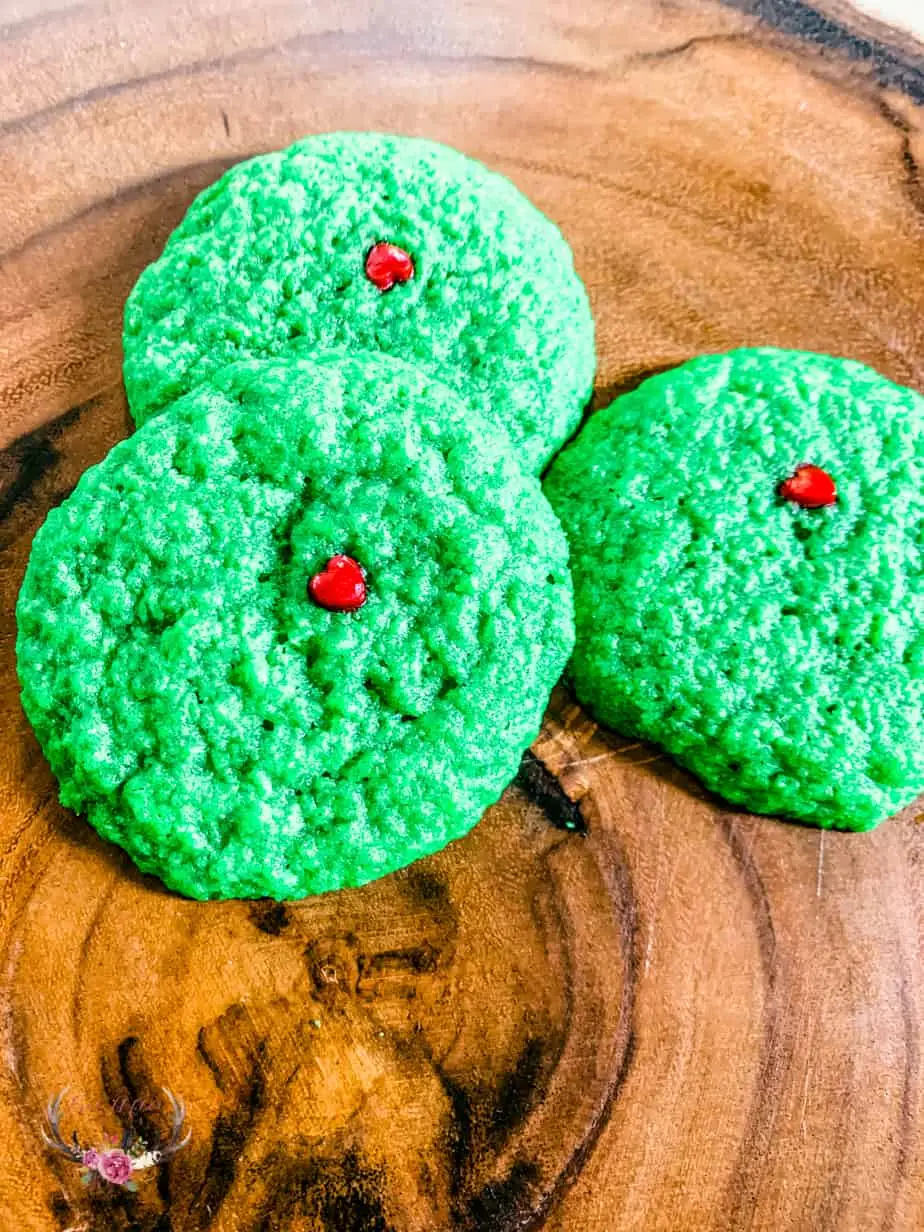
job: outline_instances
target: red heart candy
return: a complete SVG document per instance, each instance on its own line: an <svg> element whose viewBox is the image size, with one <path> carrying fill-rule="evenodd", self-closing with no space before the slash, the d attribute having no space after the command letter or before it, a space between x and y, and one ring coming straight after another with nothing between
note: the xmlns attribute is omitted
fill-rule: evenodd
<svg viewBox="0 0 924 1232"><path fill-rule="evenodd" d="M316 604L329 611L353 611L362 606L368 597L364 569L355 559L343 554L332 557L327 563L324 570L311 577L308 586L309 594Z"/></svg>
<svg viewBox="0 0 924 1232"><path fill-rule="evenodd" d="M409 253L392 243L381 242L374 245L367 254L365 265L365 272L368 279L381 291L387 291L397 284L410 280L414 274L414 263Z"/></svg>
<svg viewBox="0 0 924 1232"><path fill-rule="evenodd" d="M834 504L837 500L837 491L835 482L831 475L820 467L810 464L805 464L798 467L792 476L780 484L779 493L783 499L792 501L806 508L818 508Z"/></svg>

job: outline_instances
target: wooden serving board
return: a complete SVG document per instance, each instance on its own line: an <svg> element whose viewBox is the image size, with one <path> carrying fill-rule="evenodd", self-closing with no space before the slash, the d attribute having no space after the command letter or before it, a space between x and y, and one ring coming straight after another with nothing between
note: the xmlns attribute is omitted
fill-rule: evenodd
<svg viewBox="0 0 924 1232"><path fill-rule="evenodd" d="M235 160L325 128L377 128L441 138L505 172L564 228L593 299L600 348L596 404L699 351L761 342L847 354L924 389L924 186L920 178L924 57L913 43L834 3L825 12L782 0L508 0L186 4L5 3L0 18L0 185L0 665L4 732L0 770L0 1221L1 1232L278 1232L430 1232L454 1230L911 1232L924 1226L922 1079L924 835L913 807L869 836L832 835L732 812L656 752L598 729L562 689L517 783L464 842L376 885L302 902L194 904L167 893L56 803L55 784L20 711L14 663L14 605L34 531L85 470L130 430L120 376L120 314L127 291L197 192ZM186 1101L192 1141L169 1162L142 1175L138 1191L82 1187L79 1167L41 1144L42 1106L67 1084L62 1126L92 1143L134 1121L145 1134L165 1131L164 1085Z"/></svg>

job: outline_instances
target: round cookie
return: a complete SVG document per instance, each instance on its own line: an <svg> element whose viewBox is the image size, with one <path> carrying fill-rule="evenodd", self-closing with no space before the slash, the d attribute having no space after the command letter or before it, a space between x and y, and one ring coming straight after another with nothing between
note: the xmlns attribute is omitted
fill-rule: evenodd
<svg viewBox="0 0 924 1232"><path fill-rule="evenodd" d="M572 253L560 233L508 180L454 150L428 141L369 133L328 133L235 166L195 200L161 256L140 278L125 307L125 389L138 424L233 360L276 355L294 343L306 349L339 347L377 350L414 363L462 393L478 411L507 429L526 468L538 471L575 428L592 387L595 366L593 324L585 289L574 271Z"/></svg>
<svg viewBox="0 0 924 1232"><path fill-rule="evenodd" d="M534 477L523 475L507 440L438 382L388 357L365 355L335 362L242 361L155 417L88 473L37 534L18 605L18 663L25 709L60 783L62 804L86 813L101 835L122 845L142 869L195 898L254 896L289 898L366 882L439 848L470 829L513 777L573 645L573 612L565 538Z"/></svg>
<svg viewBox="0 0 924 1232"><path fill-rule="evenodd" d="M803 353L758 349L700 358L647 382L593 417L551 468L545 490L570 539L578 638L571 668L578 697L603 721L624 734L656 741L725 798L759 812L773 813L825 827L868 829L909 802L924 788L924 568L924 399L856 363Z"/></svg>

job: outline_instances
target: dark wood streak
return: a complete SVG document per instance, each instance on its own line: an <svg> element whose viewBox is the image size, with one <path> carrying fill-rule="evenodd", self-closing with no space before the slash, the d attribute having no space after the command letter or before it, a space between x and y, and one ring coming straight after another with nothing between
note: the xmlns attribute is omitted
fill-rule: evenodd
<svg viewBox="0 0 924 1232"><path fill-rule="evenodd" d="M505 1177L490 1182L471 1195L471 1168L487 1148L498 1153L536 1106L557 1065L571 1029L574 990L571 970L566 973L566 1018L556 1041L529 1034L513 1067L492 1092L459 1081L429 1052L424 1041L419 1043L439 1079L451 1108L442 1146L448 1158L454 1229L458 1232L533 1232L541 1227L577 1179L605 1130L635 1057L634 1005L638 974L637 943L638 910L624 853L611 847L607 850L607 874L613 885L614 910L618 913L624 974L618 1035L624 1040L617 1067L606 1086L590 1126L544 1193L537 1193L541 1172L531 1160L516 1159ZM535 805L557 817L567 793L551 771L530 752L533 761L525 785L518 777L517 786ZM566 912L556 906L557 930L565 936L564 951L567 960L576 943Z"/></svg>
<svg viewBox="0 0 924 1232"><path fill-rule="evenodd" d="M570 798L559 781L548 768L530 749L523 754L520 768L514 782L532 804L540 809L554 827L578 834L587 834L587 825L579 804Z"/></svg>
<svg viewBox="0 0 924 1232"><path fill-rule="evenodd" d="M699 35L686 39L676 44L660 49L635 53L627 61L627 66L658 64L680 57L700 47L721 44L727 45L742 42L752 41L752 35L748 32Z"/></svg>
<svg viewBox="0 0 924 1232"><path fill-rule="evenodd" d="M449 1103L450 1115L442 1146L447 1153L449 1164L449 1189L454 1211L458 1211L460 1199L468 1187L468 1179L473 1160L472 1150L474 1131L472 1102L464 1086L447 1073L435 1059L432 1063Z"/></svg>
<svg viewBox="0 0 924 1232"><path fill-rule="evenodd" d="M915 1097L915 1085L920 1072L921 1052L920 1042L921 1030L911 990L911 972L905 959L899 989L905 1053L902 1077L899 1135L896 1159L897 1180L902 1183L908 1179L910 1158L917 1134L917 1113ZM897 1225L898 1212L897 1203L892 1207L889 1230Z"/></svg>
<svg viewBox="0 0 924 1232"><path fill-rule="evenodd" d="M284 902L273 902L269 900L256 900L247 904L247 913L256 928L269 936L280 936L291 923L291 916L288 908Z"/></svg>
<svg viewBox="0 0 924 1232"><path fill-rule="evenodd" d="M364 1163L355 1149L347 1149L337 1161L288 1159L281 1155L267 1162L275 1178L268 1203L253 1232L285 1232L301 1224L301 1218L315 1219L323 1232L395 1232L386 1217L383 1197L384 1179L378 1171Z"/></svg>
<svg viewBox="0 0 924 1232"><path fill-rule="evenodd" d="M515 1063L503 1076L493 1092L453 1089L450 1083L443 1083L457 1112L462 1114L465 1131L456 1144L457 1151L464 1141L467 1157L501 1153L513 1141L515 1134L545 1097L572 1033L574 1002L573 954L575 943L548 859L567 839L561 839L545 851L542 882L551 888L552 920L545 919L540 909L538 890L529 906L539 932L567 939L562 949L565 991L565 1009L562 1023L553 1030L549 1023L541 1032L535 1024L530 1027ZM526 1227L551 1190L540 1191L541 1169L531 1160L517 1157L504 1177L490 1181L455 1207L457 1228L477 1232ZM546 812L558 809L553 797L546 797ZM545 776L555 777L540 762ZM554 1177L552 1189L561 1177ZM459 1175L455 1165L453 1175Z"/></svg>
<svg viewBox="0 0 924 1232"><path fill-rule="evenodd" d="M620 844L608 843L607 868L611 885L611 900L620 925L620 944L623 969L623 983L618 1034L624 1041L618 1066L611 1075L604 1091L597 1111L584 1135L576 1145L552 1186L529 1218L520 1225L521 1232L536 1232L559 1206L580 1175L597 1146L609 1122L635 1060L637 1042L635 1012L639 972L638 943L639 910L628 862ZM566 945L570 947L574 938L566 921Z"/></svg>
<svg viewBox="0 0 924 1232"><path fill-rule="evenodd" d="M197 1036L197 1042L196 1051L208 1068L219 1091L224 1092L225 1088L224 1078L221 1068L214 1059L209 1051L205 1040L206 1028L200 1026Z"/></svg>
<svg viewBox="0 0 924 1232"><path fill-rule="evenodd" d="M489 1229L506 1229L515 1217L515 1228L531 1227L535 1192L541 1178L540 1168L530 1161L516 1160L505 1177L490 1181L472 1193L472 1171L476 1161L487 1152L498 1152L508 1142L542 1096L544 1085L543 1073L548 1069L546 1043L540 1038L528 1038L513 1069L504 1076L496 1090L490 1091L474 1083L464 1084L453 1077L431 1055L430 1062L439 1079L450 1106L450 1118L441 1143L449 1163L449 1184L452 1206L451 1227L458 1232L485 1232Z"/></svg>
<svg viewBox="0 0 924 1232"><path fill-rule="evenodd" d="M877 99L877 106L882 116L899 134L901 141L901 157L905 175L905 187L907 195L915 209L924 215L924 185L921 180L920 169L912 147L912 129L907 119L887 103L880 95Z"/></svg>
<svg viewBox="0 0 924 1232"><path fill-rule="evenodd" d="M5 522L19 505L30 498L36 486L61 461L60 438L63 432L77 423L86 412L95 408L100 401L97 395L68 410L51 421L18 438L0 453L0 476L4 477L0 491L0 523Z"/></svg>
<svg viewBox="0 0 924 1232"><path fill-rule="evenodd" d="M48 1204L50 1214L57 1224L59 1231L73 1225L73 1212L70 1202L63 1192L52 1192Z"/></svg>
<svg viewBox="0 0 924 1232"><path fill-rule="evenodd" d="M137 1129L147 1144L152 1144L164 1138L164 1129L150 1113L148 1107L159 1101L160 1091L144 1061L141 1040L135 1036L128 1036L119 1043L117 1050L119 1071L131 1104L131 1110L123 1122L124 1129ZM171 1188L171 1175L172 1161L167 1161L156 1168L156 1186L158 1194L165 1208L166 1227L170 1228Z"/></svg>
<svg viewBox="0 0 924 1232"><path fill-rule="evenodd" d="M428 941L420 944L398 949L384 950L371 955L361 954L357 958L358 976L360 982L366 977L373 977L387 970L405 970L417 975L433 973L438 967L440 959L440 951Z"/></svg>
<svg viewBox="0 0 924 1232"><path fill-rule="evenodd" d="M452 903L451 893L445 880L425 867L415 864L395 874L405 893L414 903L422 906L447 933L450 937L454 936L458 929L457 915Z"/></svg>
<svg viewBox="0 0 924 1232"><path fill-rule="evenodd" d="M88 1195L91 1209L98 1218L110 1221L121 1220L118 1224L111 1223L106 1226L129 1227L135 1232L153 1232L151 1212L142 1208L139 1196L119 1186L97 1186ZM106 1098L115 1111L117 1118L125 1131L131 1127L131 1114L125 1109L123 1101L137 1098L130 1094L125 1078L125 1049L129 1050L138 1044L137 1037L128 1037L117 1044L115 1064L107 1051L100 1058L101 1079Z"/></svg>
<svg viewBox="0 0 924 1232"><path fill-rule="evenodd" d="M640 201L657 208L672 216L676 209L676 201L665 193L659 193L649 184L642 185L630 183L616 175L605 174L587 168L579 163L555 164L531 154L527 157L508 155L505 159L505 168L520 168L533 174L586 184L592 188L621 195ZM691 202L687 208L687 213L705 222L726 221L719 207L699 208ZM711 44L721 45L730 41L731 36L719 35L698 40L698 45Z"/></svg>
<svg viewBox="0 0 924 1232"><path fill-rule="evenodd" d="M460 1232L513 1232L531 1227L530 1195L539 1177L539 1168L531 1161L519 1159L514 1162L505 1178L491 1182L470 1199L460 1227Z"/></svg>
<svg viewBox="0 0 924 1232"><path fill-rule="evenodd" d="M762 1035L757 1074L746 1125L739 1144L736 1165L726 1190L724 1227L735 1228L746 1226L748 1214L754 1208L786 1072L791 1064L793 1050L792 1031L785 1008L787 972L778 949L770 901L757 861L743 839L734 815L718 813L717 823L736 870L742 881L750 904L763 977L765 996L762 1019Z"/></svg>
<svg viewBox="0 0 924 1232"><path fill-rule="evenodd" d="M226 1101L215 1119L207 1149L197 1151L200 1163L198 1170L202 1180L189 1205L190 1231L204 1232L216 1218L237 1177L239 1160L257 1119L266 1104L268 1083L265 1041L259 1040L253 1048L247 1047L248 1070L231 1093L221 1066L212 1054L208 1041L209 1030L214 1030L234 1041L240 1037L239 1027L248 1019L244 1005L236 1004L229 1007L211 1027L200 1029L197 1040L197 1052L208 1068Z"/></svg>
<svg viewBox="0 0 924 1232"><path fill-rule="evenodd" d="M638 909L628 863L621 847L608 852L612 882L614 909L619 916L624 979L620 1018L620 1033L625 1041L618 1066L607 1085L598 1111L585 1135L578 1143L552 1186L529 1216L519 1213L517 1228L530 1232L540 1228L577 1179L594 1150L609 1121L635 1057L636 1042L634 1012L638 975L637 937L638 927ZM553 825L575 831L579 817L582 834L588 832L584 816L578 804L569 798L560 780L529 750L523 760L516 784L532 802L543 810ZM566 938L565 951L570 954L573 945L573 936L564 916L563 928Z"/></svg>
<svg viewBox="0 0 924 1232"><path fill-rule="evenodd" d="M924 103L924 56L914 56L908 51L886 46L876 40L859 34L800 0L722 0L730 7L756 17L763 23L787 35L823 48L846 54L849 58L870 67L880 85L900 90L918 103Z"/></svg>

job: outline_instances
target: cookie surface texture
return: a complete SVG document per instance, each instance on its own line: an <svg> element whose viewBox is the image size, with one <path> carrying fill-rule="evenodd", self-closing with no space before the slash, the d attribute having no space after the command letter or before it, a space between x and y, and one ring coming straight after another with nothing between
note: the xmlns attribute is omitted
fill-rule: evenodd
<svg viewBox="0 0 924 1232"><path fill-rule="evenodd" d="M333 363L243 360L153 419L90 471L37 534L18 606L18 664L25 708L60 784L62 800L174 889L198 898L293 897L366 882L441 847L470 829L513 777L573 645L573 615L565 538L534 477L523 474L507 440L441 384L389 358L364 356Z"/></svg>
<svg viewBox="0 0 924 1232"><path fill-rule="evenodd" d="M724 798L751 809L827 827L866 829L895 812L924 789L924 483L924 399L856 363L809 354L760 349L700 358L646 382L594 416L551 468L545 489L570 538L578 640L570 669L578 695L600 720L624 734L656 741Z"/></svg>
<svg viewBox="0 0 924 1232"><path fill-rule="evenodd" d="M125 383L133 415L139 424L229 362L277 355L293 344L307 351L338 347L377 350L415 364L465 395L475 409L507 429L526 469L539 470L576 426L591 391L594 368L594 332L587 297L562 234L508 180L454 150L428 141L366 133L331 133L305 139L287 149L237 165L196 199L160 258L142 274L125 308Z"/></svg>

